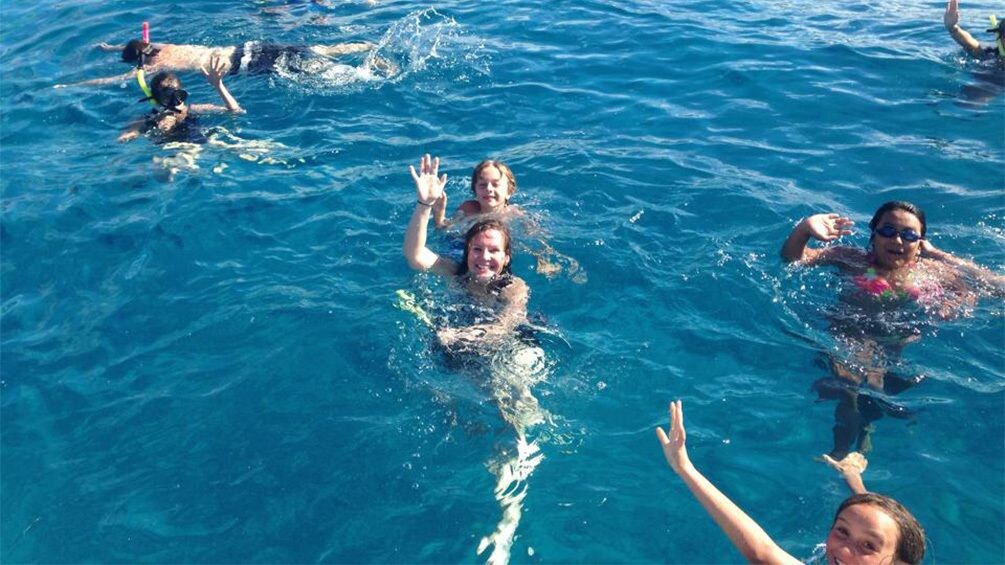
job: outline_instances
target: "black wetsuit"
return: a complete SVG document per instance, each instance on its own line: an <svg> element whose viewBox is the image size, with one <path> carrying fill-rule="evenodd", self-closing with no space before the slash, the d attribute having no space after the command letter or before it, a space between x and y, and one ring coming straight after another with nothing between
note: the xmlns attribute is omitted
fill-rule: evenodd
<svg viewBox="0 0 1005 565"><path fill-rule="evenodd" d="M979 42L979 48L980 54L978 58L983 61L992 60L996 60L1000 63L1004 62L998 49L997 42L989 43L983 42Z"/></svg>
<svg viewBox="0 0 1005 565"><path fill-rule="evenodd" d="M294 71L297 67L296 62L311 55L309 47L268 44L255 41L250 41L242 45L237 46L231 57L231 68L228 74L236 74L242 72L253 74L264 74L277 72L277 61L281 60Z"/></svg>
<svg viewBox="0 0 1005 565"><path fill-rule="evenodd" d="M160 132L157 128L157 117L161 114L162 110L152 110L146 117L144 125L144 131L157 131L158 135L152 141L157 144L163 144L175 142L201 144L207 143L208 139L199 124L196 114L189 113L184 121L175 125L169 132Z"/></svg>

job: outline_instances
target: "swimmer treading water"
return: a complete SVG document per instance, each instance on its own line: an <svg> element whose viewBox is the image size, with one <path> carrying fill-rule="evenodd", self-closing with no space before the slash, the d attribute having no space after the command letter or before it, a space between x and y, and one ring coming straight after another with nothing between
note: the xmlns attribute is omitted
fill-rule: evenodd
<svg viewBox="0 0 1005 565"><path fill-rule="evenodd" d="M924 375L899 375L890 368L897 367L903 348L921 337L921 328L935 320L952 318L962 314L982 296L1005 297L1005 278L974 263L936 248L928 238L925 213L910 202L890 201L878 208L870 222L870 245L868 250L844 246L808 247L810 239L831 242L851 233L853 221L837 214L817 214L801 220L784 243L781 252L783 260L805 266L837 266L850 280L850 292L843 293L838 310L829 315L831 330L839 346L828 358L833 377L818 380L813 386L821 399L836 400L833 449L827 454L835 460L841 461L854 450L865 452L870 451L872 423L884 415L905 419L913 417L911 411L890 401L889 397L905 390L924 380Z"/></svg>
<svg viewBox="0 0 1005 565"><path fill-rule="evenodd" d="M426 246L427 227L435 205L442 197L447 175L438 176L439 160L426 155L422 158L419 169L410 168L416 187L417 202L406 232L403 252L411 268L451 277L471 300L470 314L464 325L441 327L436 330L438 343L450 363L457 366L478 367L503 418L514 431L515 445L512 451L489 465L497 480L495 496L500 505L502 516L494 531L482 539L477 549L480 555L493 548L487 557L488 563L506 563L521 516L523 501L527 493L527 480L543 458L538 444L527 437L529 428L547 421L547 416L530 388L546 376L543 350L530 338L520 336L520 326L526 325L529 290L526 283L511 272L512 246L508 227L498 219L481 220L466 232L464 254L459 262L435 253ZM428 324L433 320L412 302L401 308L411 311Z"/></svg>
<svg viewBox="0 0 1005 565"><path fill-rule="evenodd" d="M527 249L535 256L537 273L552 278L565 271L575 284L585 284L587 280L585 271L576 259L558 252L545 239L538 223L522 208L512 203L511 199L517 190L517 180L511 168L500 160L486 159L475 166L471 174L470 189L473 198L465 201L458 206L451 219L447 220L446 213L448 199L446 191L434 202L432 211L436 227L440 229L448 229L455 225L485 218L495 218L510 223L516 221L520 224L527 237L536 243L537 249Z"/></svg>

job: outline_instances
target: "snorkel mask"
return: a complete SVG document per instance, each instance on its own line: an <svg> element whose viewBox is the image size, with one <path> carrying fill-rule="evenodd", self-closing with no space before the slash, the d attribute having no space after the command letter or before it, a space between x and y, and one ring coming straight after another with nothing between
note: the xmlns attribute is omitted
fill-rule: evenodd
<svg viewBox="0 0 1005 565"><path fill-rule="evenodd" d="M166 88L161 91L161 100L156 101L167 110L174 113L179 113L182 111L178 108L187 101L188 93L184 89Z"/></svg>
<svg viewBox="0 0 1005 565"><path fill-rule="evenodd" d="M985 30L989 33L996 33L996 43L999 56L1005 59L1005 20L998 21L995 15L990 15L989 18L991 26L991 29Z"/></svg>

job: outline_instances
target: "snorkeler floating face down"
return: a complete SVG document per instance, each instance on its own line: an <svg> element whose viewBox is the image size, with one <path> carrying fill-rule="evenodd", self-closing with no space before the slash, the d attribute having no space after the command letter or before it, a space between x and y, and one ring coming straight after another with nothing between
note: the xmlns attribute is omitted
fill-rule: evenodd
<svg viewBox="0 0 1005 565"><path fill-rule="evenodd" d="M493 161L485 161L476 167L472 176L472 190L479 204L482 213L496 211L507 205L509 199L515 191L515 184L512 172L503 164Z"/></svg>
<svg viewBox="0 0 1005 565"><path fill-rule="evenodd" d="M890 269L897 269L911 266L918 260L921 244L925 231L922 223L918 216L908 211L901 209L893 209L884 213L872 223L872 234L870 239L874 259L878 267Z"/></svg>

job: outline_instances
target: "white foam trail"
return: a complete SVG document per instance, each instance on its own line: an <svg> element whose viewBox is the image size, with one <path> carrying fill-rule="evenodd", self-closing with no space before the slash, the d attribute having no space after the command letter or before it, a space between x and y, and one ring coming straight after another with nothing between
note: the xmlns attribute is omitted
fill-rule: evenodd
<svg viewBox="0 0 1005 565"><path fill-rule="evenodd" d="M516 433L516 454L501 462L494 470L497 480L494 493L502 511L502 516L493 533L482 538L476 551L479 556L489 547L494 547L486 561L490 565L501 565L509 563L510 551L522 513L523 501L527 494L529 477L544 458L536 441L527 442L524 430L547 420L547 413L540 408L538 401L532 394L530 386L544 378L547 374L543 351L539 346L528 347L524 346L500 352L494 360L492 381L493 393L505 420L513 426Z"/></svg>
<svg viewBox="0 0 1005 565"><path fill-rule="evenodd" d="M523 434L518 432L516 456L503 462L496 471L497 481L495 496L502 510L502 516L493 533L482 538L477 549L477 554L481 555L491 545L493 549L485 562L491 565L503 565L509 563L510 551L522 513L522 505L528 489L527 480L544 457L535 441L528 443Z"/></svg>

